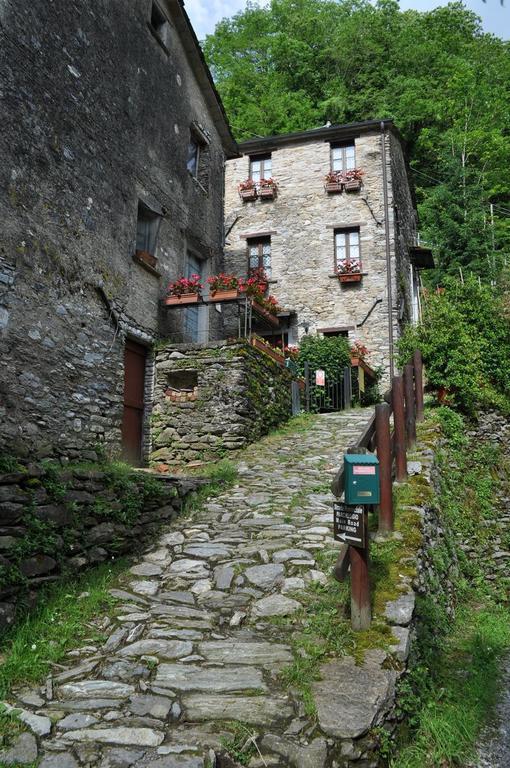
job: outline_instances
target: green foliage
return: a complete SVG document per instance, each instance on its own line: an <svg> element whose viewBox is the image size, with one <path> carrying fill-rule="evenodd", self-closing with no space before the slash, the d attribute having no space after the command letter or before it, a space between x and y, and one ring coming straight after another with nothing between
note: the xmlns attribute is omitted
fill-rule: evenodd
<svg viewBox="0 0 510 768"><path fill-rule="evenodd" d="M505 602L508 591L504 577L498 584L486 580L488 537L495 535L480 521L498 519L495 508L496 492L508 493L509 461L496 446L471 440L466 434L468 425L460 414L448 408L434 410L434 420L440 423L447 442L437 457L440 483L438 503L446 534L445 541L432 552L437 573L431 582L432 592L417 601L418 627L417 648L418 660L399 685L399 707L406 720L411 733L390 765L394 768L442 768L467 764L473 756L476 740L493 706L497 690L502 658L510 650L510 619ZM454 556L458 557L458 574L455 585L457 606L455 618L448 612L444 595L437 588ZM473 548L467 558L458 545L468 540Z"/></svg>
<svg viewBox="0 0 510 768"><path fill-rule="evenodd" d="M503 298L487 286L481 284L473 277L469 277L464 284L457 280L446 280L444 292L429 294L424 301L423 322L417 327L407 327L399 344L401 365L407 361L415 348L421 349L426 367L428 383L436 388L442 387L449 390L448 397L464 412L473 413L477 406L484 405L495 406L506 411L510 409L510 325Z"/></svg>
<svg viewBox="0 0 510 768"><path fill-rule="evenodd" d="M0 454L0 473L9 473L23 471L23 468L15 457L5 454Z"/></svg>
<svg viewBox="0 0 510 768"><path fill-rule="evenodd" d="M12 687L27 683L42 682L55 663L61 662L69 650L85 639L95 642L102 642L102 635L91 623L103 611L108 609L115 601L108 593L117 575L126 565L125 561L119 561L114 565L102 565L90 571L81 578L49 588L41 593L38 605L33 612L9 631L2 640L0 651L2 658L0 669L0 697L6 697Z"/></svg>
<svg viewBox="0 0 510 768"><path fill-rule="evenodd" d="M334 124L391 116L408 144L424 238L433 244L439 268L434 276L435 283L446 273L455 274L461 265L478 273L488 281L498 273L510 246L510 219L506 213L510 192L510 144L508 140L510 117L510 60L507 42L482 32L478 17L457 1L423 14L413 10L401 11L395 0L298 0L274 0L261 8L249 2L245 10L220 22L203 47L238 140L319 127L329 120ZM490 202L495 203L493 231L490 225Z"/></svg>
<svg viewBox="0 0 510 768"><path fill-rule="evenodd" d="M252 758L258 753L255 744L256 731L237 720L227 724L228 731L231 731L231 737L221 737L220 741L223 747L238 764L243 766L247 766Z"/></svg>
<svg viewBox="0 0 510 768"><path fill-rule="evenodd" d="M305 335L301 341L297 361L299 372L303 376L305 363L307 361L312 372L318 369L323 369L328 379L338 379L343 373L343 368L350 364L350 348L347 339L340 337L325 337Z"/></svg>

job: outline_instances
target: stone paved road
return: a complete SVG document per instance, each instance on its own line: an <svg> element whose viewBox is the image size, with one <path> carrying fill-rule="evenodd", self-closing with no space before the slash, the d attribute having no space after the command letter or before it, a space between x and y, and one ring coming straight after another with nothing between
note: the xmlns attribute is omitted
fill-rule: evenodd
<svg viewBox="0 0 510 768"><path fill-rule="evenodd" d="M38 735L38 745L31 733L26 733L15 749L26 758L39 753L41 768L130 768L203 768L214 763L214 751L220 751L220 721L243 721L265 734L264 759L256 757L250 765L321 768L326 761L327 741L319 735L306 744L302 738L309 728L301 702L294 700L280 682L278 672L292 660L288 628L282 627L275 641L275 627L267 618L292 614L301 607L295 595L313 580L324 581L326 575L316 568L315 553L331 543L331 496L321 489L335 470L346 447L354 442L369 419L371 411L361 410L318 417L308 432L270 438L245 451L236 486L204 504L191 518L177 520L128 573L122 589L113 591L119 600L113 620L105 620L108 637L103 647L86 647L73 652L67 668L53 678L53 690L22 691L14 703L24 707L26 720Z"/></svg>

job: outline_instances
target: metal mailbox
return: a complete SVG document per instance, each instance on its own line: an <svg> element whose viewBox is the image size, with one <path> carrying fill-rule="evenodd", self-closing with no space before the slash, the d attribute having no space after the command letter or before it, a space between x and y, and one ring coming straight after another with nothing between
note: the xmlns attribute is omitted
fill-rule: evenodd
<svg viewBox="0 0 510 768"><path fill-rule="evenodd" d="M344 475L345 503L351 505L375 505L380 504L379 462L376 456L371 454L344 454Z"/></svg>

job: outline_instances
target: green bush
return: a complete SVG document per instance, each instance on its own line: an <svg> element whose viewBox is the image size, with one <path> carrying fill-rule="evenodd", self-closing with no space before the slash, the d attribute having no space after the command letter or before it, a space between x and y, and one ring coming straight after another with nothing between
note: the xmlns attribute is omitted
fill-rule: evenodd
<svg viewBox="0 0 510 768"><path fill-rule="evenodd" d="M435 293L425 297L422 323L417 327L407 327L399 344L400 364L407 362L415 348L421 349L425 363L428 383L435 388L443 387L448 390L452 403L466 413L473 413L479 405L495 406L506 411L510 410L510 326L502 299L490 286L480 285L474 277L466 280L464 284L453 280L446 281L443 293Z"/></svg>
<svg viewBox="0 0 510 768"><path fill-rule="evenodd" d="M325 371L326 378L337 379L342 373L345 366L349 365L350 361L350 347L347 339L342 337L329 337L311 336L305 335L301 341L297 362L300 374L304 374L304 363L308 362L311 372L320 369Z"/></svg>

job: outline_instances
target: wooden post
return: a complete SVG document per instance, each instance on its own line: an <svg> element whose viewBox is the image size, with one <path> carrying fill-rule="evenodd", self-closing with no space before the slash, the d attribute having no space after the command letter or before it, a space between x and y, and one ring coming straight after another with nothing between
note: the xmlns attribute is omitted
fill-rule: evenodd
<svg viewBox="0 0 510 768"><path fill-rule="evenodd" d="M392 382L392 401L394 425L394 440L395 466L396 482L404 482L407 476L406 437L404 397L404 388L402 376L394 376Z"/></svg>
<svg viewBox="0 0 510 768"><path fill-rule="evenodd" d="M416 421L421 422L424 417L424 406L423 383L423 364L421 352L420 350L415 350L413 357L414 370L415 386L416 410Z"/></svg>
<svg viewBox="0 0 510 768"><path fill-rule="evenodd" d="M358 631L366 630L370 628L371 620L371 607L370 594L369 571L368 567L369 561L368 515L367 509L365 506L364 511L365 535L366 539L364 549L350 546L349 551L351 567L351 625L353 630Z"/></svg>
<svg viewBox="0 0 510 768"><path fill-rule="evenodd" d="M386 403L382 403L375 406L376 447L379 464L380 488L379 519L379 532L388 532L393 530L393 510L392 487L392 460L390 426L390 406Z"/></svg>
<svg viewBox="0 0 510 768"><path fill-rule="evenodd" d="M414 447L416 440L415 404L414 385L413 377L414 372L412 363L404 366L403 379L404 383L405 405L406 443L408 449Z"/></svg>

